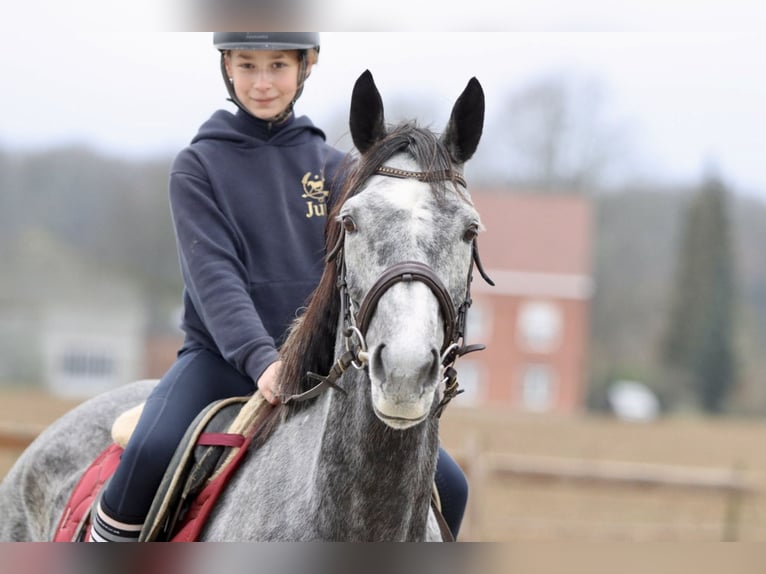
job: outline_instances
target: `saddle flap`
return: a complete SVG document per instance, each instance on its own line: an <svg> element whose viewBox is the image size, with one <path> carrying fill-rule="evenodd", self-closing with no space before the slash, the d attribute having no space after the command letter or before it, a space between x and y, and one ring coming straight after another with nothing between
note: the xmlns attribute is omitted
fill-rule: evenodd
<svg viewBox="0 0 766 574"><path fill-rule="evenodd" d="M160 541L169 539L174 526L181 516L183 503L194 490L194 485L202 483L217 466L225 447L211 446L198 447L198 441L203 432L222 432L229 428L239 413L242 406L251 397L236 397L211 403L199 414L188 428L177 448L163 477L154 499L138 541ZM204 461L204 470L197 468L198 460ZM191 477L193 483L192 487L186 487Z"/></svg>

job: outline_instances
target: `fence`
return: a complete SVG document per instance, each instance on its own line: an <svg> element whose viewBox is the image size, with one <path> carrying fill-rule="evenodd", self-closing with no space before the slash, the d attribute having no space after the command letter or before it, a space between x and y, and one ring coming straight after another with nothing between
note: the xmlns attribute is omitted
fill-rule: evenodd
<svg viewBox="0 0 766 574"><path fill-rule="evenodd" d="M461 533L462 540L511 540L520 532L527 532L536 527L539 535L547 538L583 536L583 532L571 531L590 527L581 520L562 534L561 517L540 508L567 504L567 498L552 500L551 493L563 487L569 489L568 498L578 500L581 513L599 510L584 501L596 490L611 489L610 501L621 499L613 504L615 512L607 519L602 518L602 531L592 533L591 537L614 537L621 527L623 538L636 538L636 526L624 521L620 524L613 520L629 514L624 503L625 493L645 493L649 489L665 499L669 506L677 505L676 499L690 493L699 495L710 506L722 501L719 510L709 508L705 511L709 525L696 525L696 531L686 537L725 540L738 540L742 538L743 508L762 494L761 489L738 468L724 469L579 459L483 452L474 436L467 441L462 452L453 454L468 476L471 486L471 498ZM0 453L9 466L13 456L25 448L43 428L37 426L0 423ZM531 494L543 501L535 509L536 515L525 511L518 502ZM506 529L503 521L511 518L515 521L514 530ZM651 537L660 538L663 533L655 526ZM9 468L0 468L1 478ZM670 532L671 538L678 536L678 532ZM615 495L615 488L623 492ZM656 506L664 506L661 500Z"/></svg>
<svg viewBox="0 0 766 574"><path fill-rule="evenodd" d="M468 476L471 487L471 497L461 538L469 540L497 539L497 533L487 532L491 525L503 524L497 515L504 512L513 514L513 497L523 497L530 485L539 491L567 488L573 493L569 496L582 498L595 489L611 489L611 501L621 496L615 492L646 493L650 490L656 495L678 499L681 495L696 494L707 500L723 500L717 522L719 526L708 526L706 537L727 541L740 539L745 502L756 498L762 491L740 468L724 469L580 459L482 452L475 438L469 438L462 453L458 453L456 457ZM517 522L548 522L549 531L546 537L555 537L553 525L559 519L549 513L542 519L521 516L516 518ZM496 491L490 496L488 484L501 482L507 493L505 505ZM581 519L580 526L588 523ZM623 533L622 538L632 537Z"/></svg>

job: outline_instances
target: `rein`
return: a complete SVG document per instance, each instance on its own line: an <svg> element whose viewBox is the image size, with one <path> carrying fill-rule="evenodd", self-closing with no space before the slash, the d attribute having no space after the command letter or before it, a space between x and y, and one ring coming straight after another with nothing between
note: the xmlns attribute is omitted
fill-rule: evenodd
<svg viewBox="0 0 766 574"><path fill-rule="evenodd" d="M342 227L337 243L327 256L327 264L335 260L338 268L337 286L340 294L343 323L343 334L346 350L335 362L327 375L323 376L310 372L307 376L318 383L306 392L289 396L283 399L282 403L299 402L313 398L329 388L333 388L345 394L344 390L335 383L350 366L360 371L365 368L369 359L365 337L371 320L379 301L388 289L400 282L409 283L416 281L425 284L437 299L443 320L444 338L440 359L445 375L442 382L445 386L443 397L433 413L435 417L440 417L445 407L454 397L463 392L458 388L457 375L454 364L459 357L472 352L483 350L485 346L480 344L464 345L464 332L467 312L472 303L470 292L474 264L483 278L489 285L495 285L485 271L480 260L476 240L472 243L472 263L467 277L466 298L459 306L455 305L449 293L432 268L422 262L410 261L400 262L388 268L379 276L362 301L357 312L353 313L346 278L346 266L342 248L345 238L345 232ZM465 180L458 172L451 170L428 172L416 172L381 166L376 170L376 174L404 179L414 179L425 182L452 180L467 188Z"/></svg>

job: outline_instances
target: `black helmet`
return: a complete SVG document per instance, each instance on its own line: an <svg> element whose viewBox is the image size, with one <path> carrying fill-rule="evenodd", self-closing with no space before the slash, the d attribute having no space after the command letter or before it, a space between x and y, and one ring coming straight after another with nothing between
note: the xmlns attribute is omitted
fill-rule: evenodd
<svg viewBox="0 0 766 574"><path fill-rule="evenodd" d="M304 50L312 49L320 50L319 32L215 32L213 36L214 46L220 50Z"/></svg>
<svg viewBox="0 0 766 574"><path fill-rule="evenodd" d="M226 53L231 50L266 50L270 51L291 50L298 50L300 54L300 64L298 80L298 89L293 100L283 112L271 120L274 123L280 123L291 114L295 103L302 93L307 74L309 59L307 55L309 50L314 50L314 55L311 61L316 63L320 47L319 32L214 32L213 37L214 46L221 52L220 66L224 81L230 96L230 100L246 113L250 113L237 97L233 87L228 79L225 67L225 61Z"/></svg>

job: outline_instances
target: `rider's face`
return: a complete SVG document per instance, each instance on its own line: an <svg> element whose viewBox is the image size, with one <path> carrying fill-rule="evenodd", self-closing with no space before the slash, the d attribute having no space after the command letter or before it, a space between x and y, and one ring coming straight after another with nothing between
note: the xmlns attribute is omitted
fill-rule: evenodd
<svg viewBox="0 0 766 574"><path fill-rule="evenodd" d="M299 58L297 51L232 50L228 53L225 60L227 73L232 80L236 96L249 112L259 119L268 120L275 117L285 110L295 96L298 88Z"/></svg>

